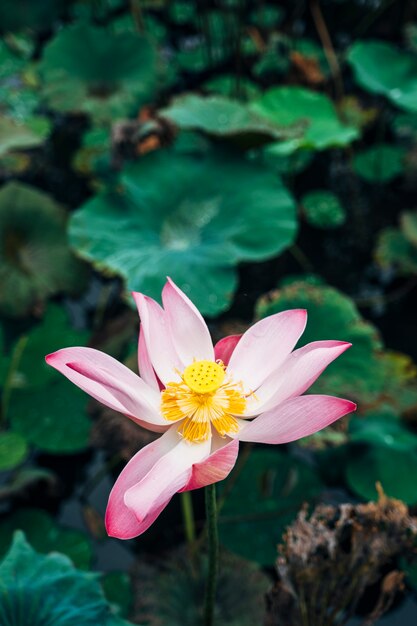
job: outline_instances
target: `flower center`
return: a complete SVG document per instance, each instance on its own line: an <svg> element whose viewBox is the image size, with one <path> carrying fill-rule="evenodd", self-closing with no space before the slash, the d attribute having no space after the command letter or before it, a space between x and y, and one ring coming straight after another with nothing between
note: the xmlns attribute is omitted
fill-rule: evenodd
<svg viewBox="0 0 417 626"><path fill-rule="evenodd" d="M204 360L195 362L186 368L183 373L183 380L191 390L201 394L214 392L219 388L225 377L225 371L223 367L217 363Z"/></svg>
<svg viewBox="0 0 417 626"><path fill-rule="evenodd" d="M213 425L220 435L223 436L238 432L238 423L235 416L243 414L246 406L246 399L241 386L226 378L226 373L224 364L204 360L197 361L186 367L181 377L181 382L169 382L161 395L161 412L167 421L182 421L179 431L185 439L194 442L206 441L209 437L211 432L211 425Z"/></svg>

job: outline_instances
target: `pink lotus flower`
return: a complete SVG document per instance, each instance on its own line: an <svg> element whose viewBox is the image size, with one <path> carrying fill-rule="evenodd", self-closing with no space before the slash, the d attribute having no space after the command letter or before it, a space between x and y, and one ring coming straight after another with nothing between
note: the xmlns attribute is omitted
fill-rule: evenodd
<svg viewBox="0 0 417 626"><path fill-rule="evenodd" d="M352 344L338 341L316 341L292 352L306 325L307 312L299 309L285 311L260 320L241 336L226 337L213 346L208 329L200 313L180 289L169 278L162 292L163 309L153 300L139 293L133 293L141 319L138 355L140 377L108 355L90 348L78 347L63 349L47 356L46 361L82 389L107 406L124 414L141 426L163 435L139 451L124 468L111 492L106 513L106 526L109 535L124 539L134 538L148 529L176 492L200 488L224 479L235 465L240 440L281 445L315 433L356 408L355 404L347 400L325 395L302 395L330 363Z"/></svg>

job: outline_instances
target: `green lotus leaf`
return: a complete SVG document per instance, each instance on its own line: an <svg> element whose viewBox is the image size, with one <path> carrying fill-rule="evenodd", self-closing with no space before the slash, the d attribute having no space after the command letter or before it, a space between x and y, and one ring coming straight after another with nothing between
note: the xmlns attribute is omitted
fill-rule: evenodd
<svg viewBox="0 0 417 626"><path fill-rule="evenodd" d="M28 451L28 447L25 439L17 433L9 432L0 432L0 471L10 470L21 464L26 458Z"/></svg>
<svg viewBox="0 0 417 626"><path fill-rule="evenodd" d="M257 315L261 318L283 310L295 308L305 308L308 312L308 321L306 330L302 337L302 345L314 341L331 339L352 342L352 347L329 366L312 387L312 392L339 396L357 400L363 411L368 404L373 405L379 401L389 402L396 406L401 399L403 391L413 380L414 370L408 360L385 351L375 327L363 319L351 299L333 287L311 284L301 279L283 287L260 300L257 305Z"/></svg>
<svg viewBox="0 0 417 626"><path fill-rule="evenodd" d="M10 514L0 522L0 556L3 557L9 547L14 531L18 529L25 533L27 539L36 551L46 554L52 551L58 551L68 556L77 568L88 570L92 560L92 545L87 536L81 531L58 525L48 513L41 509L25 508L16 511Z"/></svg>
<svg viewBox="0 0 417 626"><path fill-rule="evenodd" d="M365 443L371 445L378 445L397 450L413 450L417 451L417 435L408 429L405 424L391 407L383 407L378 411L370 412L364 417L354 415L350 418L349 425L349 440L353 443Z"/></svg>
<svg viewBox="0 0 417 626"><path fill-rule="evenodd" d="M301 200L301 204L307 220L310 224L319 228L336 228L344 223L346 218L346 213L337 196L331 192L324 190L314 190L304 195Z"/></svg>
<svg viewBox="0 0 417 626"><path fill-rule="evenodd" d="M96 121L103 123L136 111L153 96L156 68L156 57L152 46L146 38L130 32L112 34L106 29L79 23L62 29L45 47L40 67L40 72L44 79L43 93L49 105L53 108L63 112L84 113L92 115Z"/></svg>
<svg viewBox="0 0 417 626"><path fill-rule="evenodd" d="M2 157L10 151L37 147L43 143L49 132L50 128L50 124L46 119L41 117L28 119L25 124L16 121L9 117L0 114L0 157Z"/></svg>
<svg viewBox="0 0 417 626"><path fill-rule="evenodd" d="M12 545L0 565L0 623L5 626L69 626L129 626L126 622L113 615L106 601L96 574L88 573L75 569L68 557L56 552L46 555L36 553L26 540L21 531L15 533Z"/></svg>
<svg viewBox="0 0 417 626"><path fill-rule="evenodd" d="M86 412L87 396L77 388L74 388L67 380L60 380L59 382L43 387L33 389L16 391L12 393L8 414L12 430L20 435L40 450L56 454L70 454L84 450L88 446L91 427L91 422Z"/></svg>
<svg viewBox="0 0 417 626"><path fill-rule="evenodd" d="M12 387L18 389L30 389L39 387L62 380L61 376L52 368L45 363L45 355L66 347L86 345L90 333L72 328L69 323L68 316L63 308L55 304L49 304L40 323L27 334L24 348L13 376Z"/></svg>
<svg viewBox="0 0 417 626"><path fill-rule="evenodd" d="M417 56L400 50L391 44L376 40L356 41L350 49L347 56L348 61L352 65L357 83L367 91L385 96L394 104L408 111L417 112Z"/></svg>
<svg viewBox="0 0 417 626"><path fill-rule="evenodd" d="M415 479L417 472L417 450L390 448L378 445L369 447L364 450L362 446L358 446L355 454L350 454L346 468L346 480L351 490L366 500L375 500L377 493L375 484L379 481L386 495L403 500L407 504L417 504L417 485Z"/></svg>
<svg viewBox="0 0 417 626"><path fill-rule="evenodd" d="M349 145L353 141L358 138L359 133L357 128L343 124L339 119L333 104L327 96L301 87L274 87L265 92L263 96L250 104L252 110L259 115L282 127L296 125L300 126L303 130L300 137L284 142L283 149L288 154L300 148L309 148L321 150L331 147L336 147Z"/></svg>
<svg viewBox="0 0 417 626"><path fill-rule="evenodd" d="M49 195L21 183L12 182L5 185L0 191L0 311L4 314L14 316L22 316L27 314L53 294L60 292L78 293L86 283L86 271L85 264L75 258L67 246L66 227L66 213Z"/></svg>
<svg viewBox="0 0 417 626"><path fill-rule="evenodd" d="M120 188L97 195L78 210L71 219L70 234L72 244L80 254L91 260L99 267L107 268L125 277L129 290L142 291L158 299L167 274L189 295L204 314L215 315L228 308L236 286L236 263L245 260L262 260L281 252L293 241L297 228L294 201L278 178L264 168L232 153L214 150L193 155L166 150L150 154L136 163L127 166L120 177Z"/></svg>
<svg viewBox="0 0 417 626"><path fill-rule="evenodd" d="M281 128L250 111L246 104L221 96L204 97L193 94L186 94L174 99L168 108L161 110L159 114L174 123L180 128L188 130L198 130L211 135L234 139L237 144L250 148L257 147L265 143L284 138L294 133L287 129Z"/></svg>
<svg viewBox="0 0 417 626"><path fill-rule="evenodd" d="M237 476L236 481L226 499L219 518L220 540L236 553L264 565L272 566L276 558L276 546L286 526L293 520L302 504L315 499L322 489L321 483L314 469L298 460L275 450L255 450L250 455L243 468Z"/></svg>
<svg viewBox="0 0 417 626"><path fill-rule="evenodd" d="M405 149L399 146L384 144L374 145L370 148L357 153L354 158L353 166L356 173L362 178L371 183L387 183L403 173L405 167L404 163L405 153Z"/></svg>

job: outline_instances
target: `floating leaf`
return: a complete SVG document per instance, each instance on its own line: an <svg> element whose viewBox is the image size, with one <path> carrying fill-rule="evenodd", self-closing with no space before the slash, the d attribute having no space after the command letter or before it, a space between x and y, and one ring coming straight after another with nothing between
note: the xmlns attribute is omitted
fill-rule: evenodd
<svg viewBox="0 0 417 626"><path fill-rule="evenodd" d="M10 432L0 432L0 471L10 470L21 464L26 458L28 451L28 447L25 439L16 433Z"/></svg>
<svg viewBox="0 0 417 626"><path fill-rule="evenodd" d="M46 389L42 387L31 390L21 390L13 393L9 408L8 415L12 429L38 448L51 453L60 454L68 454L82 451L88 446L91 423L86 411L87 397L83 392L73 387L66 379L50 385Z"/></svg>
<svg viewBox="0 0 417 626"><path fill-rule="evenodd" d="M138 109L152 97L155 77L155 55L152 47L146 38L130 32L112 34L108 29L90 26L80 23L62 29L53 40L46 45L40 67L44 80L44 96L51 107L64 112L85 113L90 114L98 121L105 122L118 117L122 117Z"/></svg>
<svg viewBox="0 0 417 626"><path fill-rule="evenodd" d="M67 557L59 553L53 553L45 556L35 552L25 539L23 533L16 532L9 551L0 564L0 623L5 625L30 624L30 626L43 626L50 624L56 626L98 626L130 626L112 614L99 583L96 574L83 572L75 568Z"/></svg>
<svg viewBox="0 0 417 626"><path fill-rule="evenodd" d="M265 259L284 250L293 240L296 230L295 206L293 200L278 178L266 169L226 151L213 151L197 155L185 155L166 150L152 153L125 168L120 179L121 189L97 195L72 216L70 231L72 243L81 254L98 265L119 273L126 278L128 289L144 292L155 298L159 297L167 272L193 300L202 312L208 315L215 315L228 308L236 286L236 272L234 267L239 261Z"/></svg>
<svg viewBox="0 0 417 626"><path fill-rule="evenodd" d="M353 44L348 53L347 58L353 68L355 77L359 85L367 91L385 96L394 104L409 111L417 112L417 56L403 51L388 43L375 40L358 41Z"/></svg>
<svg viewBox="0 0 417 626"><path fill-rule="evenodd" d="M357 174L367 181L373 183L387 183L403 173L404 167L405 150L399 146L384 144L379 144L356 154L353 161L354 169Z"/></svg>
<svg viewBox="0 0 417 626"><path fill-rule="evenodd" d="M300 148L310 148L320 150L331 147L346 146L359 137L358 128L343 124L339 119L332 102L326 95L318 93L299 87L289 87L275 87L270 89L260 98L252 103L251 107L254 112L277 124L281 127L297 125L303 130L300 137L284 142L282 149L288 154Z"/></svg>
<svg viewBox="0 0 417 626"><path fill-rule="evenodd" d="M198 130L213 135L233 139L245 147L255 147L282 138L287 138L290 132L281 128L250 111L248 107L243 103L220 96L204 97L192 94L186 94L174 99L169 107L159 112L161 116L168 119L180 128L190 130Z"/></svg>
<svg viewBox="0 0 417 626"><path fill-rule="evenodd" d="M25 124L19 123L8 117L0 114L0 157L5 156L9 151L37 147L43 143L49 132L50 128L48 121L43 118L33 118Z"/></svg>
<svg viewBox="0 0 417 626"><path fill-rule="evenodd" d="M3 557L7 550L15 530L20 530L24 532L28 540L36 551L46 554L52 551L58 551L69 557L77 568L88 570L92 560L92 544L83 532L58 525L50 515L42 509L27 508L18 510L10 514L0 522L0 556Z"/></svg>
<svg viewBox="0 0 417 626"><path fill-rule="evenodd" d="M21 316L30 313L36 305L55 293L64 292L77 293L85 284L85 265L73 256L67 245L66 234L66 215L63 209L48 195L24 184L12 182L5 185L0 191L0 311L6 315Z"/></svg>
<svg viewBox="0 0 417 626"><path fill-rule="evenodd" d="M82 346L86 344L90 333L73 329L69 323L68 316L63 308L55 304L49 304L41 322L28 333L25 346L12 382L12 387L28 389L41 386L58 381L62 381L61 376L52 368L45 363L45 356L61 348L73 346Z"/></svg>
<svg viewBox="0 0 417 626"><path fill-rule="evenodd" d="M321 483L313 468L285 454L275 451L254 449L250 455L243 468L237 477L221 511L219 528L222 542L234 551L263 565L272 565L276 557L276 543L287 525L291 522L304 502L316 498L321 490Z"/></svg>
<svg viewBox="0 0 417 626"><path fill-rule="evenodd" d="M301 204L307 220L310 224L319 228L336 228L344 223L346 218L345 211L336 195L325 190L314 190L303 196L301 200Z"/></svg>
<svg viewBox="0 0 417 626"><path fill-rule="evenodd" d="M417 504L417 485L415 479L417 472L417 450L410 450L391 448L384 446L372 446L365 450L358 446L356 453L350 455L346 469L346 477L349 487L357 494L366 500L375 499L377 493L375 484L379 481L386 495L403 500L407 504Z"/></svg>

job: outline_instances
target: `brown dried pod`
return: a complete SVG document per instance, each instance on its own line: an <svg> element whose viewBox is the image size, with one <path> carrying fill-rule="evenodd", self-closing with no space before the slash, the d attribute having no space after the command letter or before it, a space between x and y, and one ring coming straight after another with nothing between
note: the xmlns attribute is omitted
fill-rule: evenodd
<svg viewBox="0 0 417 626"><path fill-rule="evenodd" d="M339 506L318 505L310 516L305 507L284 534L284 542L279 548L277 567L279 580L267 597L268 608L265 626L340 626L346 624L353 614L366 588L379 582L379 596L374 607L364 622L368 625L374 623L390 607L395 596L403 587L403 576L394 568L399 557L411 557L417 536L417 518L410 517L407 506L403 502L385 497L379 485L379 501L365 504L343 504Z"/></svg>

